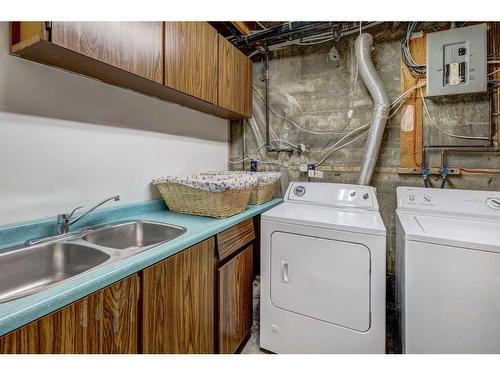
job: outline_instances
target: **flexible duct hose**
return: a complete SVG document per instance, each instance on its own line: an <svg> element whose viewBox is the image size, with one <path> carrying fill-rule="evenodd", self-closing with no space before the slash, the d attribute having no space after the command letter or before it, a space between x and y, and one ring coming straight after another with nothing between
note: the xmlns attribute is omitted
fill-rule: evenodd
<svg viewBox="0 0 500 375"><path fill-rule="evenodd" d="M367 141L365 153L358 180L358 185L369 185L373 175L381 145L390 105L390 100L384 89L382 82L372 62L371 57L372 36L367 33L363 33L355 40L355 50L358 66L358 72L373 100L374 106L370 130Z"/></svg>

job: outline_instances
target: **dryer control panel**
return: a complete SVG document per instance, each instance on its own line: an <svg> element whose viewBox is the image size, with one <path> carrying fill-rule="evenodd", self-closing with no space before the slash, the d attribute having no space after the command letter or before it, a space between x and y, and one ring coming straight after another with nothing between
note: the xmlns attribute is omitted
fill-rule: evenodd
<svg viewBox="0 0 500 375"><path fill-rule="evenodd" d="M409 210L417 210L431 212L438 212L454 214L500 216L500 192L494 191L476 191L470 190L448 189L423 188L415 187L398 187L397 191L398 209Z"/></svg>
<svg viewBox="0 0 500 375"><path fill-rule="evenodd" d="M285 201L301 203L316 204L328 206L347 207L359 208L369 210L378 211L379 207L376 197L376 189L370 186L316 182L291 182L285 195Z"/></svg>

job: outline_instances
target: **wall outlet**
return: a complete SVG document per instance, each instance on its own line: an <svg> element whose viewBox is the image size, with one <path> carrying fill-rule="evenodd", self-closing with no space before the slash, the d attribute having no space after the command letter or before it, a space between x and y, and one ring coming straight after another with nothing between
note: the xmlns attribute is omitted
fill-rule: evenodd
<svg viewBox="0 0 500 375"><path fill-rule="evenodd" d="M309 170L308 173L308 177L313 178L324 178L324 173L323 171L315 170Z"/></svg>
<svg viewBox="0 0 500 375"><path fill-rule="evenodd" d="M257 170L257 161L255 160L251 160L250 164L250 168L252 172L256 172Z"/></svg>

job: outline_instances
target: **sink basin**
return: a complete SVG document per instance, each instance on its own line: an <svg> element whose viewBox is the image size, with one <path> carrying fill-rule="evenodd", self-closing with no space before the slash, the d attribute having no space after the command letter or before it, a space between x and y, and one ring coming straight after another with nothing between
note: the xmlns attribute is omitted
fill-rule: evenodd
<svg viewBox="0 0 500 375"><path fill-rule="evenodd" d="M120 250L125 250L144 249L151 246L174 239L184 233L187 229L173 225L144 221L131 221L107 226L102 228L93 230L81 238L84 240L95 245Z"/></svg>
<svg viewBox="0 0 500 375"><path fill-rule="evenodd" d="M19 298L43 290L63 281L104 264L119 260L175 238L186 232L185 228L167 224L144 221L131 221L107 225L99 228L85 230L80 233L73 233L66 237L56 236L47 238L42 242L32 246L0 253L0 303Z"/></svg>
<svg viewBox="0 0 500 375"><path fill-rule="evenodd" d="M81 244L66 242L56 242L40 246L36 246L0 254L0 302L4 302L40 291L91 269L109 260L111 256L104 252Z"/></svg>

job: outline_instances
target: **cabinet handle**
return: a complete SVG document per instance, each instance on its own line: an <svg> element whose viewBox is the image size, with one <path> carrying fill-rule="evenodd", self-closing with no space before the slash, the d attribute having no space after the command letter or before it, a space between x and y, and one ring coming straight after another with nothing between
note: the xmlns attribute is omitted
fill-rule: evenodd
<svg viewBox="0 0 500 375"><path fill-rule="evenodd" d="M282 280L280 280L284 283L288 283L289 282L288 271L288 261L282 259L281 262L281 276Z"/></svg>

